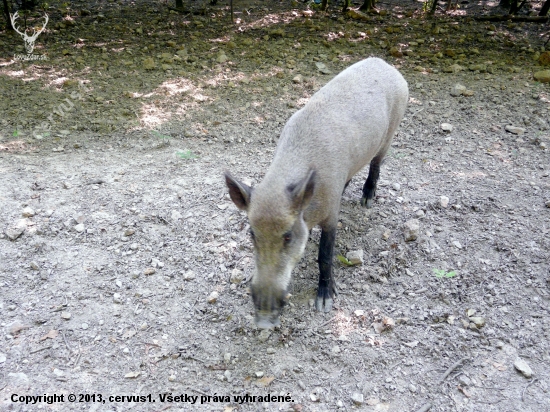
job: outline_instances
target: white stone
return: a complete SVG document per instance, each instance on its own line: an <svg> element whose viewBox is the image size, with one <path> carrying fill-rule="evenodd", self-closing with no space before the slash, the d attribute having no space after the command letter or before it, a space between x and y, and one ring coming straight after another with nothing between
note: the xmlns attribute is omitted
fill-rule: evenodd
<svg viewBox="0 0 550 412"><path fill-rule="evenodd" d="M505 130L513 134L520 135L524 134L526 130L527 129L511 125L507 125L506 127L505 125Z"/></svg>
<svg viewBox="0 0 550 412"><path fill-rule="evenodd" d="M10 240L14 240L16 239L26 230L27 226L27 220L25 219L20 219L13 225L9 227L5 230L5 234L9 237Z"/></svg>
<svg viewBox="0 0 550 412"><path fill-rule="evenodd" d="M213 291L208 297L207 299L208 303L212 303L210 304L216 303L219 297L219 293L215 291Z"/></svg>
<svg viewBox="0 0 550 412"><path fill-rule="evenodd" d="M356 251L351 251L346 254L346 259L353 265L362 265L364 261L363 258L364 255L363 250L354 250Z"/></svg>
<svg viewBox="0 0 550 412"><path fill-rule="evenodd" d="M532 370L528 364L527 363L527 362L520 358L517 358L515 362L514 363L514 367L520 372L527 378L531 378L533 374Z"/></svg>
<svg viewBox="0 0 550 412"><path fill-rule="evenodd" d="M353 403L358 406L362 405L364 402L364 398L363 394L359 393L353 393L351 398L352 398Z"/></svg>
<svg viewBox="0 0 550 412"><path fill-rule="evenodd" d="M30 207L25 207L22 212L22 216L25 217L33 217L35 215L35 211Z"/></svg>
<svg viewBox="0 0 550 412"><path fill-rule="evenodd" d="M454 129L453 128L452 124L448 123L442 123L441 125L441 129L446 132L450 132Z"/></svg>
<svg viewBox="0 0 550 412"><path fill-rule="evenodd" d="M404 223L404 236L406 241L413 241L417 239L419 234L420 228L420 224L418 220L416 219L411 219Z"/></svg>
<svg viewBox="0 0 550 412"><path fill-rule="evenodd" d="M467 89L464 85L458 84L457 84L453 86L450 93L451 95L456 97L462 95Z"/></svg>

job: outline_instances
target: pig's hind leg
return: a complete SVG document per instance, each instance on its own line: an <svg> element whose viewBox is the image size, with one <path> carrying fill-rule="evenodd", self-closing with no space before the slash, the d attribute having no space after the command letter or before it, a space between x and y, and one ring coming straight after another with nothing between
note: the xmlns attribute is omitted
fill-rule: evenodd
<svg viewBox="0 0 550 412"><path fill-rule="evenodd" d="M374 200L376 193L376 188L379 177L380 170L380 166L382 162L384 155L379 154L373 158L370 163L369 172L367 180L366 180L362 190L363 194L361 201L361 205L367 208L372 208Z"/></svg>

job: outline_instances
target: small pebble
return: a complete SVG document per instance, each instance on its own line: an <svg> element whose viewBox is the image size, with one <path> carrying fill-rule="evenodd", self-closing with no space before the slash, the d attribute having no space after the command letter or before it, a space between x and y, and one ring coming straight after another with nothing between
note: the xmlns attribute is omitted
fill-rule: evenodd
<svg viewBox="0 0 550 412"><path fill-rule="evenodd" d="M525 360L519 358L518 357L514 363L514 367L520 372L527 378L531 378L533 374L532 370Z"/></svg>
<svg viewBox="0 0 550 412"><path fill-rule="evenodd" d="M230 280L231 283L236 284L240 284L244 279L244 274L242 270L237 269L233 269L231 273Z"/></svg>
<svg viewBox="0 0 550 412"><path fill-rule="evenodd" d="M9 227L5 230L5 234L9 237L10 240L14 240L18 238L26 229L27 227L27 223L26 219L21 219L18 221L13 225Z"/></svg>
<svg viewBox="0 0 550 412"><path fill-rule="evenodd" d="M359 393L355 392L357 393L353 393L351 398L353 403L358 406L362 405L364 402L364 398L363 394Z"/></svg>
<svg viewBox="0 0 550 412"><path fill-rule="evenodd" d="M443 208L447 208L450 200L448 197L443 195L444 196L440 196L440 206Z"/></svg>
<svg viewBox="0 0 550 412"><path fill-rule="evenodd" d="M219 297L219 293L217 291L213 291L208 297L207 299L208 303L212 304L216 303Z"/></svg>
<svg viewBox="0 0 550 412"><path fill-rule="evenodd" d="M473 383L472 382L468 377L464 375L460 375L458 378L458 382L463 386L469 386Z"/></svg>
<svg viewBox="0 0 550 412"><path fill-rule="evenodd" d="M118 293L114 293L113 295L113 299L114 303L120 303L118 304L122 303L122 299L120 294Z"/></svg>
<svg viewBox="0 0 550 412"><path fill-rule="evenodd" d="M262 329L259 335L258 336L258 340L261 342L266 342L269 338L271 336L272 330L270 329Z"/></svg>
<svg viewBox="0 0 550 412"><path fill-rule="evenodd" d="M22 212L22 216L25 217L33 217L35 215L35 211L30 207L25 207Z"/></svg>
<svg viewBox="0 0 550 412"><path fill-rule="evenodd" d="M474 317L470 317L469 319L478 329L484 327L486 322L485 319L486 318L473 316Z"/></svg>
<svg viewBox="0 0 550 412"><path fill-rule="evenodd" d="M194 280L196 277L195 273L192 271L188 271L183 274L183 280L189 281L190 280Z"/></svg>
<svg viewBox="0 0 550 412"><path fill-rule="evenodd" d="M357 250L348 252L346 255L346 259L353 265L362 265L364 261L363 256L364 254L362 248L361 250Z"/></svg>
<svg viewBox="0 0 550 412"><path fill-rule="evenodd" d="M450 132L454 129L453 128L452 124L446 123L442 123L441 125L441 129L446 132Z"/></svg>
<svg viewBox="0 0 550 412"><path fill-rule="evenodd" d="M513 134L520 135L524 134L526 130L527 129L511 125L507 125L506 127L505 125L505 130Z"/></svg>
<svg viewBox="0 0 550 412"><path fill-rule="evenodd" d="M404 223L404 233L405 241L413 241L417 239L419 234L420 226L420 222L416 219L411 219Z"/></svg>
<svg viewBox="0 0 550 412"><path fill-rule="evenodd" d="M61 318L67 320L69 320L71 317L71 313L67 312L61 312Z"/></svg>
<svg viewBox="0 0 550 412"><path fill-rule="evenodd" d="M229 383L232 379L232 374L230 370L225 370L224 375L225 378Z"/></svg>

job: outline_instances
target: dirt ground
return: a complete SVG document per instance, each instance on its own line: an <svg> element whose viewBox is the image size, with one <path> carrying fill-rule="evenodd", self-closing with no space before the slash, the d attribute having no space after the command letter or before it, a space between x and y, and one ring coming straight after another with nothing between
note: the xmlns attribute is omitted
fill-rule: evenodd
<svg viewBox="0 0 550 412"><path fill-rule="evenodd" d="M115 411L207 410L212 411L550 411L550 87L533 79L546 39L541 25L478 22L460 17L469 6L430 22L422 15L422 3L383 3L378 6L389 13L358 20L342 16L337 10L307 18L302 2L293 10L287 2L251 2L245 11L238 1L237 24L230 25L223 1L204 15L169 13L164 4L99 2L73 9L64 20L59 8L50 10L50 30L37 37L35 53L48 55L48 61L14 61L13 52L24 53L21 37L0 31L0 314L0 409L16 411L58 410ZM358 205L367 170L358 173L344 193L335 253L363 250L364 264L348 267L334 259L339 295L330 314L317 313L312 307L318 276L316 260L320 230L314 229L304 257L293 273L290 305L284 309L281 327L266 332L255 328L248 285L254 269L246 216L231 203L222 177L225 170L256 185L270 165L277 138L287 119L318 89L347 66L373 54L397 66L409 83L411 103L382 169L375 208L367 210ZM63 395L56 403L24 404L24 396ZM404 225L413 218L420 224L417 240L405 241ZM114 396L142 396L125 400Z"/></svg>

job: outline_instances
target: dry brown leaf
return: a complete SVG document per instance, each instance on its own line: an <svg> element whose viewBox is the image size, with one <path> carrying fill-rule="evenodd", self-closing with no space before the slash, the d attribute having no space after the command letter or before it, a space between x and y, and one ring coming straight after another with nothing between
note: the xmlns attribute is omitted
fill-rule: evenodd
<svg viewBox="0 0 550 412"><path fill-rule="evenodd" d="M508 369L507 368L504 364L496 362L493 362L493 367L500 371L504 371Z"/></svg>
<svg viewBox="0 0 550 412"><path fill-rule="evenodd" d="M377 333L381 333L384 331L390 330L395 326L395 322L392 318L384 316L382 316L382 318L376 321L372 324L374 328Z"/></svg>
<svg viewBox="0 0 550 412"><path fill-rule="evenodd" d="M53 339L57 337L59 333L57 330L50 330L48 333L39 339L41 341L45 340L49 338L49 339Z"/></svg>
<svg viewBox="0 0 550 412"><path fill-rule="evenodd" d="M369 344L373 346L381 346L384 342L382 339L376 338L372 336L367 336L366 340L367 344Z"/></svg>
<svg viewBox="0 0 550 412"><path fill-rule="evenodd" d="M136 331L132 329L128 329L123 333L122 338L124 339L128 339L132 337L136 334Z"/></svg>
<svg viewBox="0 0 550 412"><path fill-rule="evenodd" d="M273 377L264 377L259 379L255 382L255 384L256 386L261 387L266 387L270 385L275 378Z"/></svg>

